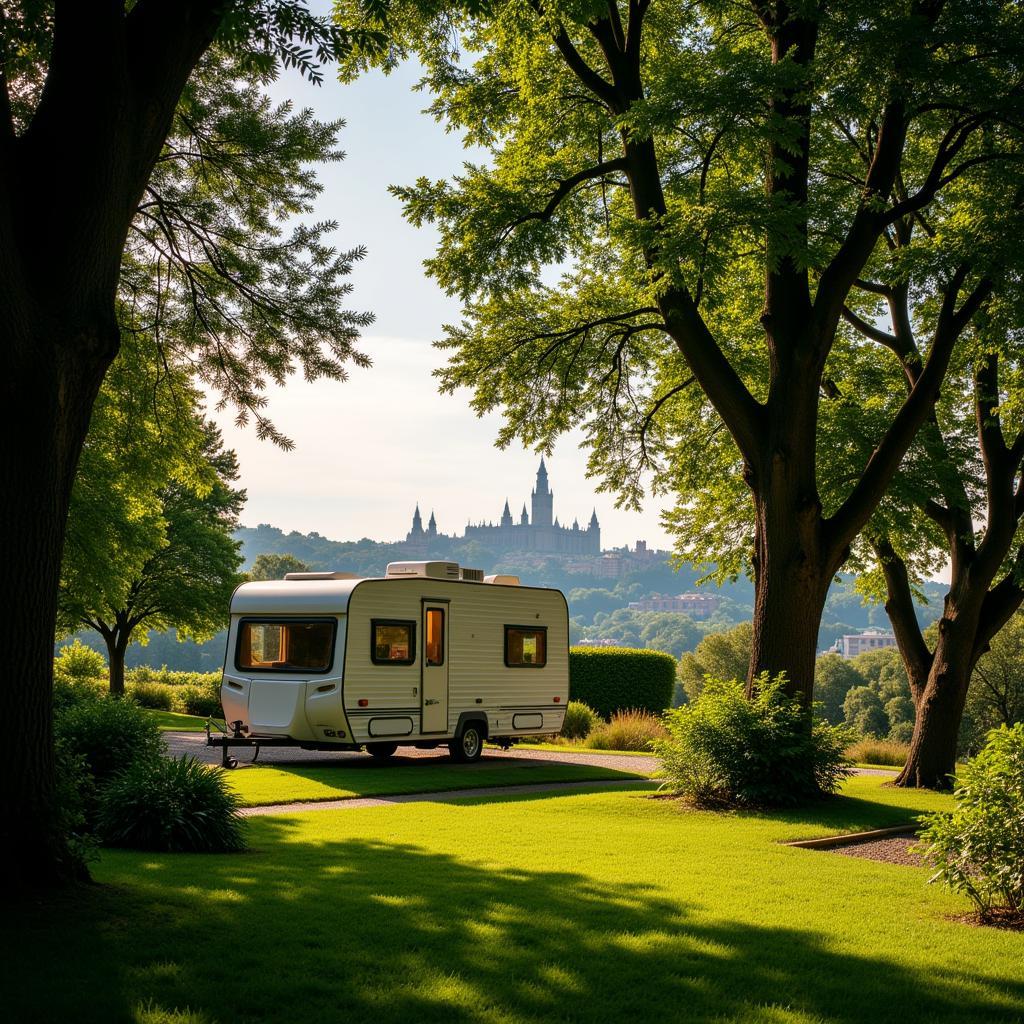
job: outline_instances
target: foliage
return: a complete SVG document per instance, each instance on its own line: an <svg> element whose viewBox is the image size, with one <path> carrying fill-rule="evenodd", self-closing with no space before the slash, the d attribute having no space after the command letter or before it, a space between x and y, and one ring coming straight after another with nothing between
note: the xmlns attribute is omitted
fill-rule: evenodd
<svg viewBox="0 0 1024 1024"><path fill-rule="evenodd" d="M57 741L69 757L81 757L97 785L103 787L114 775L130 766L136 759L151 760L159 758L163 751L163 743L158 730L144 710L129 700L106 697L95 697L67 707L55 718L54 727Z"/></svg>
<svg viewBox="0 0 1024 1024"><path fill-rule="evenodd" d="M848 730L817 720L809 731L800 702L785 693L785 680L760 676L753 699L747 699L742 683L709 678L700 695L684 707L668 711L663 718L671 738L655 743L655 751L661 759L667 788L702 807L760 807L794 805L836 791L852 769L843 752L851 737Z"/></svg>
<svg viewBox="0 0 1024 1024"><path fill-rule="evenodd" d="M839 724L844 721L843 702L849 690L858 685L864 685L865 680L850 661L835 653L828 653L817 657L815 668L815 696L819 706L819 713L822 718L833 724Z"/></svg>
<svg viewBox="0 0 1024 1024"><path fill-rule="evenodd" d="M227 785L224 770L206 765L193 757L137 759L106 786L102 794L97 826L104 842L109 845L144 850L175 852L237 852L244 849L243 820L238 813L238 801Z"/></svg>
<svg viewBox="0 0 1024 1024"><path fill-rule="evenodd" d="M95 784L84 755L70 752L65 743L58 741L55 745L55 804L57 815L54 825L64 842L67 854L73 863L72 875L80 873L86 864L94 857L96 842L90 826L90 810L95 804Z"/></svg>
<svg viewBox="0 0 1024 1024"><path fill-rule="evenodd" d="M171 711L176 709L175 689L167 684L156 682L135 682L129 684L126 689L128 696L140 707L151 710Z"/></svg>
<svg viewBox="0 0 1024 1024"><path fill-rule="evenodd" d="M629 708L644 710L658 714L670 705L675 674L675 659L661 652L620 648L575 647L570 649L569 668L571 698L589 705L600 717L608 718L616 711Z"/></svg>
<svg viewBox="0 0 1024 1024"><path fill-rule="evenodd" d="M252 567L247 575L250 581L278 580L284 578L287 573L309 571L309 566L301 560L290 554L282 554L262 553L256 557Z"/></svg>
<svg viewBox="0 0 1024 1024"><path fill-rule="evenodd" d="M126 674L126 678L129 684L148 683L157 683L177 688L187 685L199 687L217 686L221 679L221 672L202 672L171 670L164 666L158 669L148 666L139 666L129 670Z"/></svg>
<svg viewBox="0 0 1024 1024"><path fill-rule="evenodd" d="M689 700L695 700L703 690L705 678L709 676L719 679L745 679L750 658L752 630L751 622L743 622L727 632L712 634L704 638L692 653L683 654L677 673Z"/></svg>
<svg viewBox="0 0 1024 1024"><path fill-rule="evenodd" d="M185 684L178 689L177 698L174 710L180 711L186 714L207 717L218 717L222 715L222 710L220 696L220 679L203 684Z"/></svg>
<svg viewBox="0 0 1024 1024"><path fill-rule="evenodd" d="M966 752L974 752L980 748L988 731L1003 724L1010 726L1024 720L1024 613L1017 612L991 641L989 651L978 660L968 691L961 737L961 749Z"/></svg>
<svg viewBox="0 0 1024 1024"><path fill-rule="evenodd" d="M938 813L922 820L926 825L921 834L921 848L938 870L932 881L940 879L949 887L970 897L983 919L990 919L1002 910L1024 919L1024 722L1011 727L1003 726L991 732L982 750L962 768L957 778L954 795L956 806L951 814Z"/></svg>
<svg viewBox="0 0 1024 1024"><path fill-rule="evenodd" d="M107 667L106 662L100 653L83 644L76 638L72 644L62 647L54 658L54 680L73 683L94 680L105 676Z"/></svg>
<svg viewBox="0 0 1024 1024"><path fill-rule="evenodd" d="M591 733L599 721L599 716L587 705L581 701L571 700L566 707L566 711L560 735L571 740L584 740Z"/></svg>
<svg viewBox="0 0 1024 1024"><path fill-rule="evenodd" d="M868 686L856 686L847 692L843 705L844 721L861 736L876 739L884 737L889 732L889 722L883 705L876 691Z"/></svg>
<svg viewBox="0 0 1024 1024"><path fill-rule="evenodd" d="M616 711L607 723L601 722L587 737L583 744L589 748L598 750L651 751L656 742L666 739L668 734L659 717L646 710L629 709Z"/></svg>
<svg viewBox="0 0 1024 1024"><path fill-rule="evenodd" d="M905 764L909 751L909 746L906 742L901 743L868 739L859 739L846 748L846 754L853 762L865 764L900 768Z"/></svg>

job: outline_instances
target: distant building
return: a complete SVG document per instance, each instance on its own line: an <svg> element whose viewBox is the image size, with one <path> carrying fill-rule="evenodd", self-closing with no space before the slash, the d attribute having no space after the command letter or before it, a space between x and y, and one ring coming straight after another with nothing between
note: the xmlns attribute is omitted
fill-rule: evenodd
<svg viewBox="0 0 1024 1024"><path fill-rule="evenodd" d="M600 555L600 526L594 510L586 528L581 528L577 519L570 527L561 525L553 512L553 494L549 486L546 467L542 457L538 471L536 485L531 494L531 515L524 503L518 522L514 521L507 499L499 523L468 524L462 538L439 534L433 512L425 530L418 504L413 517L412 527L406 538L406 544L416 548L431 548L460 541L476 541L494 551L517 551L569 555Z"/></svg>
<svg viewBox="0 0 1024 1024"><path fill-rule="evenodd" d="M834 649L844 658L851 659L869 651L891 648L896 646L896 639L893 633L880 630L867 630L860 634L844 635L837 641Z"/></svg>
<svg viewBox="0 0 1024 1024"><path fill-rule="evenodd" d="M654 594L648 598L629 603L628 608L635 611L656 611L682 613L695 620L703 620L711 617L719 607L722 598L713 594L686 593L674 596Z"/></svg>

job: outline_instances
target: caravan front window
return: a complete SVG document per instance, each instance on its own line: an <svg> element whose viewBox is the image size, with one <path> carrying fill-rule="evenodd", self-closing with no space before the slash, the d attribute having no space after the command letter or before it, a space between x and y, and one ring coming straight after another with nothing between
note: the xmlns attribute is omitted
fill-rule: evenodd
<svg viewBox="0 0 1024 1024"><path fill-rule="evenodd" d="M239 670L252 671L321 673L329 671L333 662L334 643L336 623L332 619L299 621L293 620L260 620L246 619L240 623L236 655L236 666Z"/></svg>

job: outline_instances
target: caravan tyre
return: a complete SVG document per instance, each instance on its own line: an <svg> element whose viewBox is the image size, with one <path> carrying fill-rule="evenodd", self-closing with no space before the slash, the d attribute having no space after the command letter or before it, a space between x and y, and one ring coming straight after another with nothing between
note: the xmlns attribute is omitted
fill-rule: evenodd
<svg viewBox="0 0 1024 1024"><path fill-rule="evenodd" d="M460 763L474 763L481 757L483 746L483 732L479 723L471 722L465 725L457 738L449 743L449 749L453 760Z"/></svg>
<svg viewBox="0 0 1024 1024"><path fill-rule="evenodd" d="M367 752L374 758L383 760L389 758L394 755L398 747L397 743L389 742L381 742L379 743L371 743L366 745Z"/></svg>

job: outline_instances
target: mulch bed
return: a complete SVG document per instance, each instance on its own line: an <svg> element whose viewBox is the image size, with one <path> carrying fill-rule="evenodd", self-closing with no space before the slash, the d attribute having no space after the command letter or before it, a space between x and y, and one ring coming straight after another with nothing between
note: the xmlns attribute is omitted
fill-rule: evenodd
<svg viewBox="0 0 1024 1024"><path fill-rule="evenodd" d="M897 836L830 847L829 852L847 856L858 857L894 864L919 867L924 865L923 857L911 851L917 842L916 836Z"/></svg>

